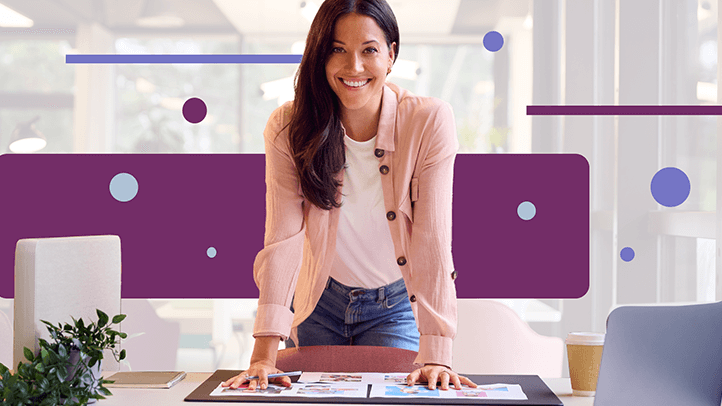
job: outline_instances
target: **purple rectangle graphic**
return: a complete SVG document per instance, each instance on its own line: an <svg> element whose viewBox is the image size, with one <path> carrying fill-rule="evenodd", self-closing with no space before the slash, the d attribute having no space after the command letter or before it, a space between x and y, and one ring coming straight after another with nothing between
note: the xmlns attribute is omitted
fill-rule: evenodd
<svg viewBox="0 0 722 406"><path fill-rule="evenodd" d="M8 154L0 156L0 210L5 214L0 237L0 297L14 297L14 251L18 239L91 235L119 235L121 240L122 298L258 298L252 271L254 258L263 245L265 210L265 162L263 154ZM589 285L589 166L583 156L571 154L459 154L455 166L452 251L457 275L457 293L459 298L575 298L584 295ZM128 174L137 181L137 193L128 201L118 200L117 188L111 193L111 183L120 174Z"/></svg>
<svg viewBox="0 0 722 406"><path fill-rule="evenodd" d="M615 115L620 116L625 115L640 116L644 115L648 116L667 115L722 115L722 106L716 105L531 105L527 107L527 115L587 115L591 116L608 115Z"/></svg>

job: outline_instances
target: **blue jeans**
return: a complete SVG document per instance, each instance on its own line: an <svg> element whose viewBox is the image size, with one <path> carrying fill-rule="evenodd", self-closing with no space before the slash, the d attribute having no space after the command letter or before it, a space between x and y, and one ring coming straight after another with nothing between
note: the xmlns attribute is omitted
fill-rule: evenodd
<svg viewBox="0 0 722 406"><path fill-rule="evenodd" d="M393 347L417 351L419 347L419 333L403 279L376 289L355 288L346 286L329 277L325 289L312 314L297 327L299 346L338 345L357 345ZM296 347L295 343L289 339L285 342L287 347Z"/></svg>

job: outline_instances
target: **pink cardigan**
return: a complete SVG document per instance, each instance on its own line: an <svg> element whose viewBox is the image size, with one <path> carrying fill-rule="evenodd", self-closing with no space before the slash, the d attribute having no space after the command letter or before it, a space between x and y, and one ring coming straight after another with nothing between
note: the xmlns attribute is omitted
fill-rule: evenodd
<svg viewBox="0 0 722 406"><path fill-rule="evenodd" d="M395 219L388 221L397 258L408 291L420 334L419 350L415 364L436 363L451 367L452 345L457 323L455 277L451 248L453 166L458 144L453 114L449 104L434 98L417 96L388 82L383 90L382 105L376 140L376 153L381 173L385 207L396 214ZM339 210L322 210L306 201L303 197L289 145L287 127L292 107L289 101L273 112L264 131L266 158L266 215L264 247L257 255L254 265L254 277L260 293L253 336L278 336L295 338L296 327L312 313L325 288L334 256ZM289 309L295 292L294 314Z"/></svg>

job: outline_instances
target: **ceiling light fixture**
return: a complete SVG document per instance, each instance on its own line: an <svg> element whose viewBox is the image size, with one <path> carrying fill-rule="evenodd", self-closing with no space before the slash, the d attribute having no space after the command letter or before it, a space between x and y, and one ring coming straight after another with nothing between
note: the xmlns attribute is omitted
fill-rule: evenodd
<svg viewBox="0 0 722 406"><path fill-rule="evenodd" d="M35 128L34 123L40 119L40 116L38 116L27 122L18 124L16 128L11 135L9 150L15 153L29 153L38 151L44 148L47 144L45 136Z"/></svg>
<svg viewBox="0 0 722 406"><path fill-rule="evenodd" d="M306 1L302 1L300 5L301 9L301 15L305 18L311 23L315 17L315 16L319 9L319 6L314 2L310 0Z"/></svg>
<svg viewBox="0 0 722 406"><path fill-rule="evenodd" d="M17 12L2 4L0 4L0 27L32 27L34 23L31 19Z"/></svg>
<svg viewBox="0 0 722 406"><path fill-rule="evenodd" d="M185 21L175 13L172 7L170 7L166 0L146 0L144 9L140 16L136 19L135 24L142 27L155 28L172 28L184 26Z"/></svg>

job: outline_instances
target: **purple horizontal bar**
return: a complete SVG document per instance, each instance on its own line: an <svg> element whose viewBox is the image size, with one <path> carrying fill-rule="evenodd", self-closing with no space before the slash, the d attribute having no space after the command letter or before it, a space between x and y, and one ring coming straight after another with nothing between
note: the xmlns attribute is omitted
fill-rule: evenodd
<svg viewBox="0 0 722 406"><path fill-rule="evenodd" d="M527 115L588 115L592 116L605 115L647 115L651 116L666 115L722 115L722 106L718 105L529 105L527 108Z"/></svg>
<svg viewBox="0 0 722 406"><path fill-rule="evenodd" d="M302 55L292 54L160 54L66 54L66 64L166 64L170 63L175 64L200 64L204 63L223 64L295 64L300 63Z"/></svg>

